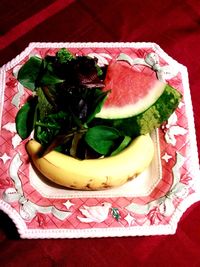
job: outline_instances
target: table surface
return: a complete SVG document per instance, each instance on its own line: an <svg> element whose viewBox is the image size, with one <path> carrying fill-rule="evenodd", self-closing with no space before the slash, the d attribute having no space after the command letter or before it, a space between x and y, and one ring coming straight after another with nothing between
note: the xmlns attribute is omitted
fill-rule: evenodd
<svg viewBox="0 0 200 267"><path fill-rule="evenodd" d="M31 42L155 42L169 55L188 68L196 131L198 151L200 152L200 108L199 104L200 92L200 69L199 54L200 32L200 0L170 0L166 1L156 0L145 0L141 1L133 0L103 0L99 1L87 0L56 0L42 0L22 1L0 0L0 67L20 53ZM0 258L1 266L93 266L185 266L200 266L200 259L199 255L200 247L200 203L196 202L186 211L180 220L176 234L165 236L131 237L72 239L24 240L19 237L15 226L5 213L0 212Z"/></svg>

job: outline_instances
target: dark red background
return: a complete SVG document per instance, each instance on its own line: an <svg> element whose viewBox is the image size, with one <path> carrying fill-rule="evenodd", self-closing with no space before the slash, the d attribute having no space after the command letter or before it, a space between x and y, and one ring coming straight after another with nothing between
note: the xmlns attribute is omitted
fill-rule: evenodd
<svg viewBox="0 0 200 267"><path fill-rule="evenodd" d="M37 41L54 42L76 41L83 42L91 41L114 42L135 42L147 41L156 43L172 57L188 67L190 84L194 113L198 147L200 153L200 108L199 104L200 92L200 0L194 0L108 0L82 0L78 1L72 0L33 0L29 1L21 0L0 0L0 67L18 54L31 42ZM98 267L113 266L118 267L141 266L200 266L200 203L198 202L190 207L181 218L176 234L171 236L135 237L87 239L35 240L20 240L15 227L9 218L4 213L0 212L0 266L70 266L85 266Z"/></svg>

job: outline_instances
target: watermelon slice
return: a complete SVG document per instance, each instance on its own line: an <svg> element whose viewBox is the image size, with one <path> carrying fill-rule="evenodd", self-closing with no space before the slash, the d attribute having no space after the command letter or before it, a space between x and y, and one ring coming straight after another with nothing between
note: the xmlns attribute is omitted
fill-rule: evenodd
<svg viewBox="0 0 200 267"><path fill-rule="evenodd" d="M96 117L106 119L125 118L134 116L143 112L148 108L153 105L156 101L162 94L165 90L166 84L161 82L155 77L139 72L133 70L131 66L125 62L114 61L109 64L105 80L105 86L103 90L106 91L111 90L109 95L105 102L103 107Z"/></svg>
<svg viewBox="0 0 200 267"><path fill-rule="evenodd" d="M105 90L111 89L112 90L100 113L97 114L96 123L104 125L113 126L126 136L135 137L144 134L149 133L154 129L160 127L162 123L168 119L178 106L182 97L181 93L179 91L167 84L163 83L152 77L142 73L134 71L131 67L121 62L113 62L108 68L108 73L107 73Z"/></svg>

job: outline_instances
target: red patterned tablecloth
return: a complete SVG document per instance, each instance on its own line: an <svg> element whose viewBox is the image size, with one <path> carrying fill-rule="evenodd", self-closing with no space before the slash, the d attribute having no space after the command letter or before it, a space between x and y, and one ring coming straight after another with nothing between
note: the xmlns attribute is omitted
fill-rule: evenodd
<svg viewBox="0 0 200 267"><path fill-rule="evenodd" d="M152 42L156 43L173 58L188 68L190 88L193 107L198 149L200 145L199 100L200 95L199 91L200 83L199 73L200 69L198 59L200 35L199 19L200 15L200 5L198 0L170 1L110 1L75 1L71 0L41 1L34 0L30 3L21 1L4 1L0 3L1 10L0 65L2 66L22 52L30 42L97 42ZM8 216L4 212L0 212L0 254L1 266L27 266L31 265L44 266L165 266L200 266L199 254L200 228L199 218L200 206L198 202L186 210L179 223L175 235L161 235L141 237L115 237L79 239L60 239L32 240L20 239L15 226Z"/></svg>

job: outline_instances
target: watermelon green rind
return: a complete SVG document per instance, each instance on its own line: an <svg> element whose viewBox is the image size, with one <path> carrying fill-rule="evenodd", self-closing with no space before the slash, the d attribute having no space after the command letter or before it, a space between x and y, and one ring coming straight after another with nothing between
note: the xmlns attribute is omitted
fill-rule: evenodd
<svg viewBox="0 0 200 267"><path fill-rule="evenodd" d="M168 120L168 119L178 106L182 97L181 93L174 88L167 84L163 93L153 105L143 112L137 115L128 118L120 119L97 119L98 124L102 124L111 125L119 130L122 134L134 137L144 134L152 132L153 129L160 127L163 122Z"/></svg>

